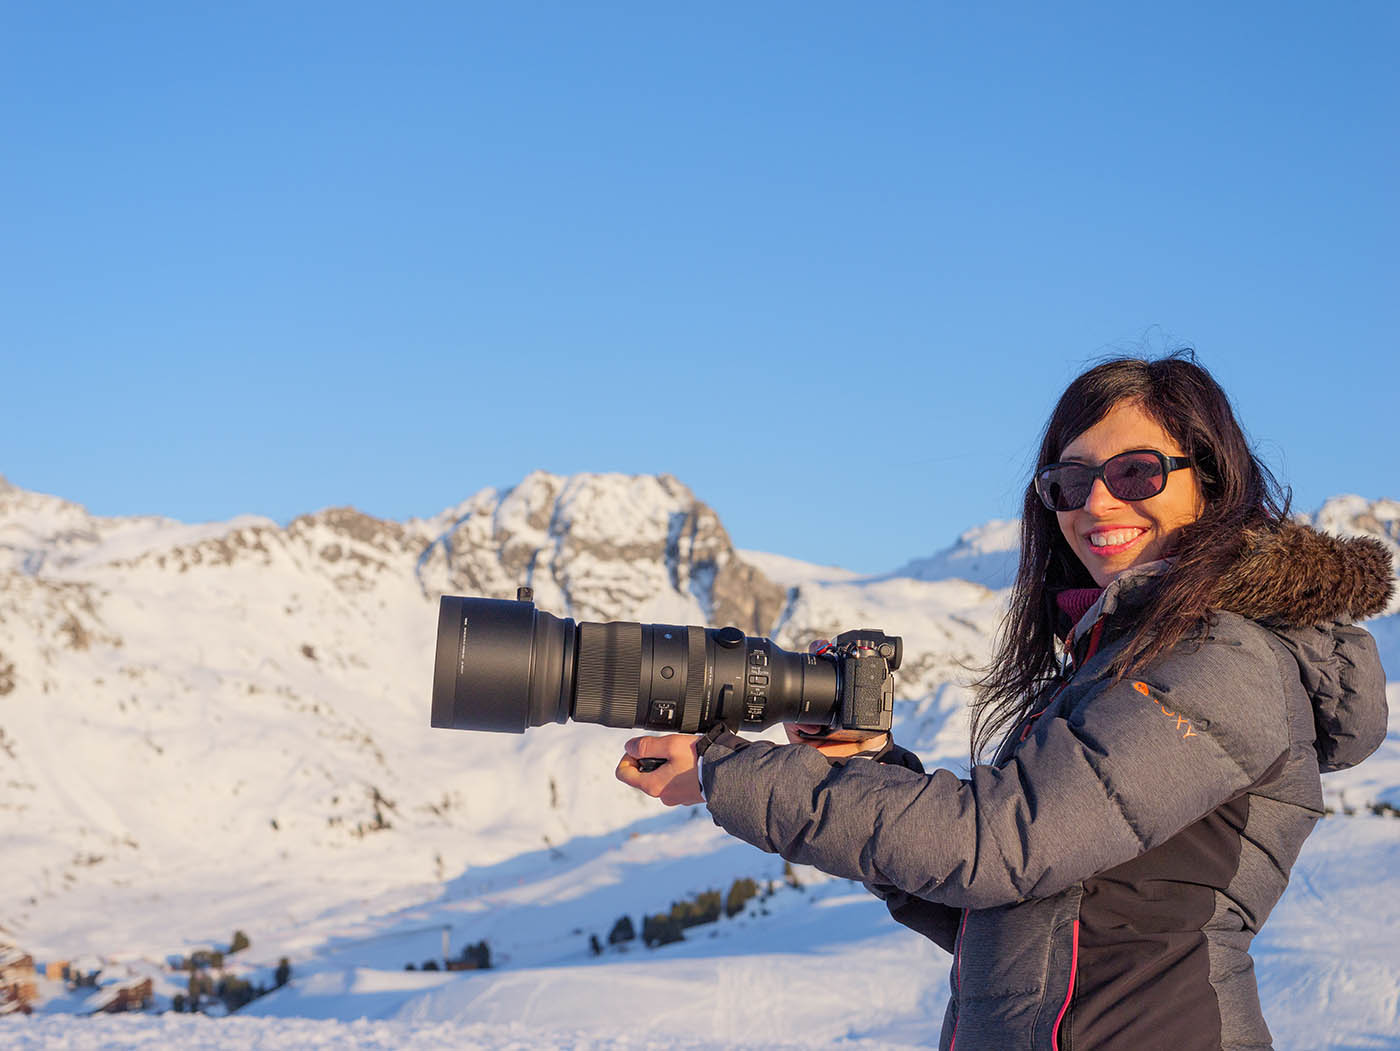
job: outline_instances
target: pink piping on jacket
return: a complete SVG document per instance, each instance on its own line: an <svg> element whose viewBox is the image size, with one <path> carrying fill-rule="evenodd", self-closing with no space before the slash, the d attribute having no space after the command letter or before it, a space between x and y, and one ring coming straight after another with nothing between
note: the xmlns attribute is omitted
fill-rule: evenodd
<svg viewBox="0 0 1400 1051"><path fill-rule="evenodd" d="M1056 1018L1054 1029L1052 1033L1052 1051L1059 1051L1058 1036L1060 1026L1071 1001L1074 987L1077 968L1079 922L1077 918L1073 923L1071 971L1065 1000Z"/></svg>

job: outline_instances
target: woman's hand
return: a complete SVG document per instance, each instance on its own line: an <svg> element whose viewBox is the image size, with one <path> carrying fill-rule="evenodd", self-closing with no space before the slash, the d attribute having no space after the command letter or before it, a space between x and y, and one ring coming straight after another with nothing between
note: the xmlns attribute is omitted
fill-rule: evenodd
<svg viewBox="0 0 1400 1051"><path fill-rule="evenodd" d="M698 758L696 748L698 737L694 735L672 734L674 735L637 737L626 741L625 752L615 772L618 780L659 800L667 806L699 804L703 802L697 771ZM664 764L649 772L643 772L637 762L642 759L661 759Z"/></svg>
<svg viewBox="0 0 1400 1051"><path fill-rule="evenodd" d="M844 758L864 752L874 752L884 747L890 740L887 732L868 733L863 731L841 730L826 732L829 728L824 725L785 723L784 728L790 744L804 744L831 758ZM826 653L833 648L827 639L817 639L808 644L808 652L814 654Z"/></svg>
<svg viewBox="0 0 1400 1051"><path fill-rule="evenodd" d="M852 730L837 730L825 736L818 736L826 727L817 725L785 723L784 728L790 744L804 744L831 758L843 758L866 752L876 752L889 742L889 735L885 732L872 733Z"/></svg>

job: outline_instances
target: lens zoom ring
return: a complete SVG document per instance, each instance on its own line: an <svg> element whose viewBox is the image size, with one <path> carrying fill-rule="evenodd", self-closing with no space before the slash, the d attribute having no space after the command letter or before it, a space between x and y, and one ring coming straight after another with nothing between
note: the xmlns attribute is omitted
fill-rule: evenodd
<svg viewBox="0 0 1400 1051"><path fill-rule="evenodd" d="M705 695L706 649L706 636L703 627L687 626L687 673L682 713L681 732L694 734L699 728Z"/></svg>
<svg viewBox="0 0 1400 1051"><path fill-rule="evenodd" d="M601 624L584 622L578 627L578 664L574 720L597 723L613 727L629 728L636 725L642 648L642 625L634 622Z"/></svg>

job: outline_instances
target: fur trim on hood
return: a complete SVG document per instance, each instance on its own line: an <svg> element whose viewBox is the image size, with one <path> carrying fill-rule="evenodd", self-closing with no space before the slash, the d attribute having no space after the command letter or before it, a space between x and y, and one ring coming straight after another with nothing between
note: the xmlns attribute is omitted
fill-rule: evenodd
<svg viewBox="0 0 1400 1051"><path fill-rule="evenodd" d="M1319 626L1330 622L1364 620L1385 610L1395 585L1390 552L1380 541L1370 538L1339 538L1290 521L1276 529L1251 531L1245 535L1242 556L1220 580L1212 607L1226 609L1262 623L1279 626Z"/></svg>

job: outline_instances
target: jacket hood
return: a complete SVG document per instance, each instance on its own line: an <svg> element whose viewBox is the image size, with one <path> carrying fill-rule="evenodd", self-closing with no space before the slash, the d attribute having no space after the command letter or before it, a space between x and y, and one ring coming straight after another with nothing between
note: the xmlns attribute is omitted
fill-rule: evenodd
<svg viewBox="0 0 1400 1051"><path fill-rule="evenodd" d="M1311 698L1316 734L1314 744L1323 773L1352 767L1374 752L1386 738L1388 718L1385 675L1373 637L1362 628L1348 625L1274 629L1275 635L1295 657L1301 682Z"/></svg>
<svg viewBox="0 0 1400 1051"><path fill-rule="evenodd" d="M1346 769L1370 755L1385 738L1388 718L1385 676L1373 638L1364 630L1345 623L1374 616L1387 608L1395 584L1390 554L1383 544L1371 538L1338 538L1293 522L1275 530L1247 533L1242 558L1220 579L1218 606L1269 627L1297 661L1300 680L1312 699L1316 732L1315 746L1322 771Z"/></svg>

